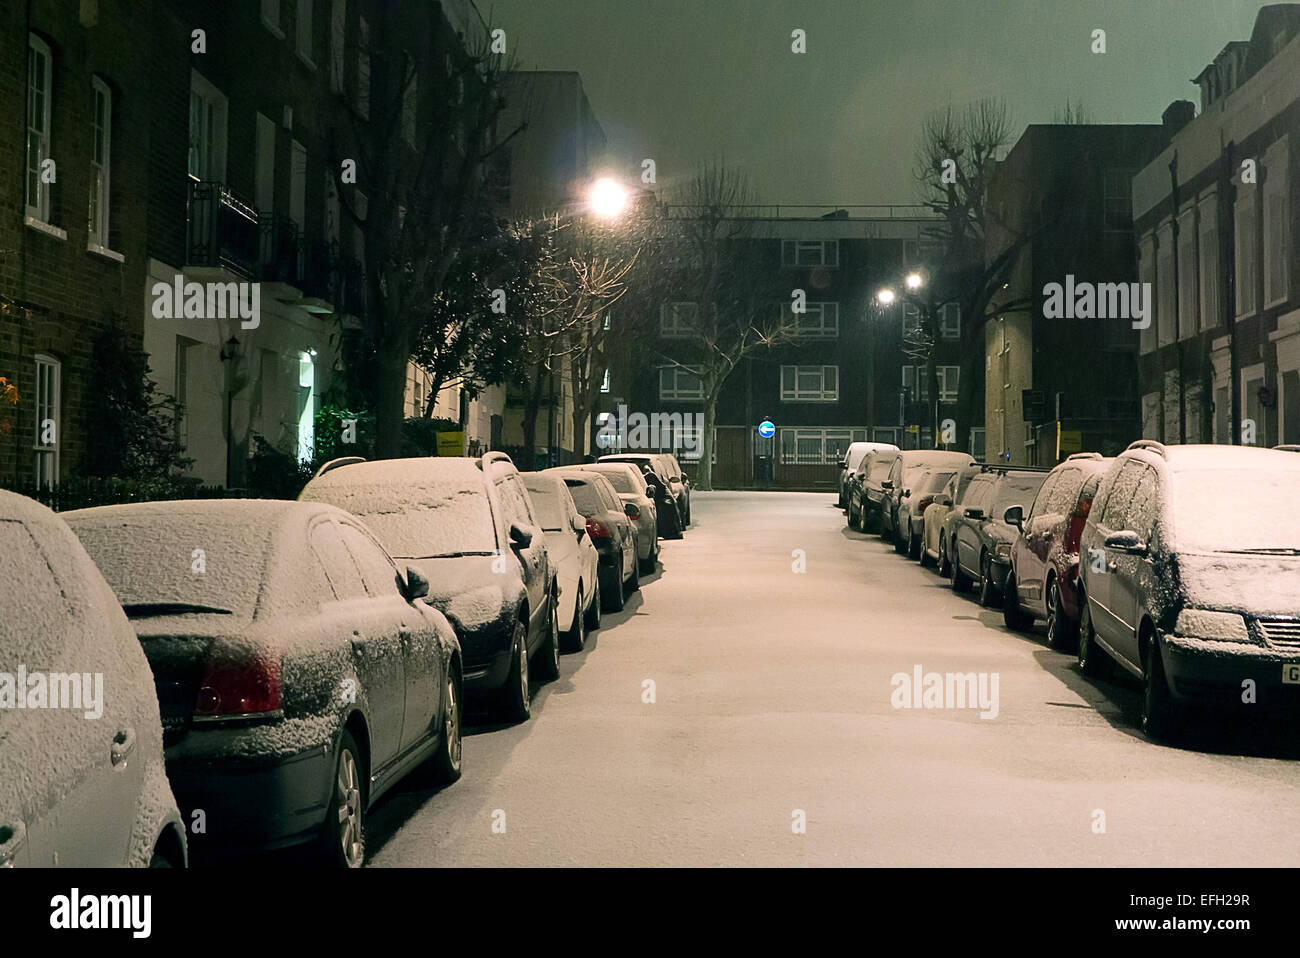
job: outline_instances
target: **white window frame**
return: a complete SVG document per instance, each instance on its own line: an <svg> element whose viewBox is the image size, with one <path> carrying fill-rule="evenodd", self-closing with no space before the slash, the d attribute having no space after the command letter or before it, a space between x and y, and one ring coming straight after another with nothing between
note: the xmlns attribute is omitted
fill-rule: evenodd
<svg viewBox="0 0 1300 958"><path fill-rule="evenodd" d="M703 383L700 377L703 369L693 366L672 366L667 365L659 367L659 395L661 401L702 401L704 397ZM693 390L682 388L681 379L685 376L694 376L699 383L698 389ZM673 385L668 390L664 388L664 372L671 372L673 379Z"/></svg>
<svg viewBox="0 0 1300 958"><path fill-rule="evenodd" d="M782 267L814 267L839 268L839 239L822 240L788 239L782 241Z"/></svg>
<svg viewBox="0 0 1300 958"><path fill-rule="evenodd" d="M35 432L33 438L35 477L38 487L44 483L52 486L58 483L60 472L60 450L62 434L61 409L61 361L55 357L44 353L37 353L34 358L36 369ZM46 446L41 443L43 423L47 418L54 422L54 443Z"/></svg>
<svg viewBox="0 0 1300 958"><path fill-rule="evenodd" d="M225 183L226 165L228 102L224 93L197 71L191 70L190 121L192 125L194 104L196 97L202 106L200 137L197 146L199 157L198 172L188 170L192 179ZM191 128L188 133L191 140L187 153L187 170L189 167L189 150L194 150L193 133Z"/></svg>
<svg viewBox="0 0 1300 958"><path fill-rule="evenodd" d="M801 340L826 340L839 338L839 321L838 302L830 301L806 302L804 313L795 313L789 304L782 303L784 322L794 324L794 338Z"/></svg>
<svg viewBox="0 0 1300 958"><path fill-rule="evenodd" d="M865 441L866 430L862 428L842 427L782 427L778 439L777 452L781 465L839 465L848 446L854 441ZM815 456L800 454L799 443L812 440L818 442L818 452ZM787 443L793 448L793 454L786 451Z"/></svg>
<svg viewBox="0 0 1300 958"><path fill-rule="evenodd" d="M52 76L53 60L51 50L47 43L35 34L29 34L26 89L27 93L27 125L26 136L27 150L24 163L25 211L27 217L40 223L48 223L51 213L50 184L43 183L41 177L43 163L50 157ZM43 80L39 91L35 89L34 78L37 57L44 61ZM36 168L34 173L27 164L33 154L33 144L35 148ZM39 92L42 103L40 111L36 109L34 101Z"/></svg>
<svg viewBox="0 0 1300 958"><path fill-rule="evenodd" d="M938 380L939 403L944 404L957 403L959 393L960 365L938 365L936 368Z"/></svg>
<svg viewBox="0 0 1300 958"><path fill-rule="evenodd" d="M91 209L95 212L88 219L88 248L106 250L109 246L112 142L111 136L113 103L111 89L98 77L92 77L91 146ZM99 99L103 98L103 121L102 128L97 122ZM100 146L101 157L96 159L96 144Z"/></svg>
<svg viewBox="0 0 1300 958"><path fill-rule="evenodd" d="M330 91L337 93L342 92L344 88L346 59L345 54L347 23L347 0L332 0L331 7L330 50Z"/></svg>
<svg viewBox="0 0 1300 958"><path fill-rule="evenodd" d="M1288 159L1287 139L1284 137L1272 145L1264 157L1265 177L1262 194L1263 243L1262 262L1264 285L1264 308L1268 309L1286 302L1289 297L1290 247L1289 215L1291 210L1290 183L1287 173ZM1274 265L1280 275L1280 289L1273 280Z"/></svg>
<svg viewBox="0 0 1300 958"><path fill-rule="evenodd" d="M1173 311L1175 293L1173 283L1175 256L1172 220L1167 218L1157 229L1157 243L1155 259L1155 325L1157 329L1157 344L1162 347L1177 341L1178 329L1177 316Z"/></svg>
<svg viewBox="0 0 1300 958"><path fill-rule="evenodd" d="M955 302L950 302L942 305L939 309L939 330L940 338L951 340L960 339L961 331L960 304Z"/></svg>
<svg viewBox="0 0 1300 958"><path fill-rule="evenodd" d="M1235 281L1235 318L1239 320L1252 316L1256 313L1258 305L1255 301L1256 289L1256 272L1258 268L1258 252L1256 244L1256 195L1254 187L1240 184L1238 199L1234 209Z"/></svg>
<svg viewBox="0 0 1300 958"><path fill-rule="evenodd" d="M810 402L831 403L838 402L839 369L838 365L781 365L780 370L780 402ZM818 375L821 385L815 390L805 390L800 387L800 376ZM827 387L828 371L832 371L831 376L834 380L834 386ZM787 370L791 371L792 385L787 387Z"/></svg>
<svg viewBox="0 0 1300 958"><path fill-rule="evenodd" d="M929 379L926 365L903 365L901 369L901 388L905 394L904 401L928 403L930 399L928 392L929 388Z"/></svg>
<svg viewBox="0 0 1300 958"><path fill-rule="evenodd" d="M1138 278L1141 283L1150 284L1149 288L1154 296L1156 289L1155 262L1155 232L1148 232L1141 237L1138 244ZM1158 350L1158 329L1155 314L1157 305L1153 302L1149 302L1148 307L1152 314L1151 321L1139 334L1140 353L1146 354Z"/></svg>
<svg viewBox="0 0 1300 958"><path fill-rule="evenodd" d="M1213 192L1201 199L1198 232L1197 260L1199 301L1199 327L1202 332L1216 328L1219 324L1219 277L1218 273L1219 241L1216 212L1216 198Z"/></svg>
<svg viewBox="0 0 1300 958"><path fill-rule="evenodd" d="M683 339L692 338L698 326L700 312L698 303L686 301L677 301L662 304L661 308L659 334L662 338Z"/></svg>
<svg viewBox="0 0 1300 958"><path fill-rule="evenodd" d="M611 368L607 367L604 372L600 389L600 393L607 394L611 392L612 386Z"/></svg>
<svg viewBox="0 0 1300 958"><path fill-rule="evenodd" d="M313 57L314 35L314 7L313 0L296 0L295 7L295 49L299 58L310 68L315 69Z"/></svg>
<svg viewBox="0 0 1300 958"><path fill-rule="evenodd" d="M281 21L281 0L260 0L259 9L259 14L262 24L277 38L283 40L285 35L280 25Z"/></svg>

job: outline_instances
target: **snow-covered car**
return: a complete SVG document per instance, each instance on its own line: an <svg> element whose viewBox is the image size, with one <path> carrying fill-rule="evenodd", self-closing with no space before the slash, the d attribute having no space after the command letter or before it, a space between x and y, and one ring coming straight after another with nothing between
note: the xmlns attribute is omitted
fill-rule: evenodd
<svg viewBox="0 0 1300 958"><path fill-rule="evenodd" d="M972 478L980 472L982 467L974 465L962 468L949 477L943 488L923 512L921 551L917 560L923 567L935 563L939 575L945 578L951 573L946 551L945 520L952 513L955 503L960 500Z"/></svg>
<svg viewBox="0 0 1300 958"><path fill-rule="evenodd" d="M13 493L0 491L0 658L0 866L89 867L128 866L183 867L188 863L185 827L165 771L161 720L150 667L116 597L80 543L62 520L45 506Z"/></svg>
<svg viewBox="0 0 1300 958"><path fill-rule="evenodd" d="M525 472L522 476L546 539L548 555L557 575L559 591L558 617L562 627L561 639L566 651L580 651L585 645L587 630L600 628L599 555L587 532L585 518L577 509L565 481L559 476Z"/></svg>
<svg viewBox="0 0 1300 958"><path fill-rule="evenodd" d="M674 500L680 520L680 526L684 529L690 522L689 482L683 473L675 456L667 453L620 453L599 456L598 462L625 462L635 464L640 468L648 464L657 476L665 481Z"/></svg>
<svg viewBox="0 0 1300 958"><path fill-rule="evenodd" d="M901 499L899 511L899 534L894 536L895 552L906 553L909 559L919 560L922 553L924 512L939 496L949 480L956 476L957 470L950 467L927 467L916 480L912 491Z"/></svg>
<svg viewBox="0 0 1300 958"><path fill-rule="evenodd" d="M1003 517L1021 530L1012 547L1010 568L1004 590L1004 622L1009 629L1025 632L1040 618L1047 622L1047 647L1060 650L1073 648L1079 623L1078 587L1080 538L1099 483L1111 460L1096 453L1076 453L1054 468L1039 491L1027 516L1020 506L1018 512Z"/></svg>
<svg viewBox="0 0 1300 958"><path fill-rule="evenodd" d="M1189 707L1213 706L1258 711L1295 711L1300 704L1300 509L1300 456L1284 451L1244 446L1210 445L1167 445L1140 439L1114 460L1100 483L1081 538L1082 615L1078 651L1079 666L1090 677L1104 673L1112 661L1143 681L1142 729L1153 740L1177 738Z"/></svg>
<svg viewBox="0 0 1300 958"><path fill-rule="evenodd" d="M654 571L660 552L659 540L660 530L658 506L648 491L649 484L636 465L629 463L595 463L569 466L565 468L599 473L607 479L625 505L633 507L627 514L637 530L639 571L645 575Z"/></svg>
<svg viewBox="0 0 1300 958"><path fill-rule="evenodd" d="M462 647L466 693L482 702L491 699L506 717L522 722L531 716L531 677L549 681L559 677L558 583L547 553L545 537L534 516L528 492L508 455L491 451L482 457L429 457L373 461L347 459L324 465L300 493L301 500L329 502L359 517L394 559L417 569L429 581L429 600L453 622Z"/></svg>
<svg viewBox="0 0 1300 958"><path fill-rule="evenodd" d="M947 553L951 568L951 583L954 591L965 591L973 579L977 583L979 603L989 607L1001 596L1010 564L1011 547L1020 531L1006 521L1007 510L1033 502L1048 473L1044 468L1034 471L1026 467L985 466L983 472L973 478L953 518Z"/></svg>
<svg viewBox="0 0 1300 958"><path fill-rule="evenodd" d="M885 495L883 483L888 477L897 449L880 449L870 451L860 464L857 472L849 473L846 479L847 523L850 528L873 533L878 527L880 507Z"/></svg>
<svg viewBox="0 0 1300 958"><path fill-rule="evenodd" d="M194 850L215 856L313 843L323 863L358 868L363 861L366 810L397 781L427 760L443 783L459 778L461 761L461 660L455 634L444 616L420 600L428 584L415 569L401 573L363 524L341 510L319 503L235 499L136 503L79 510L64 515L118 596L152 670L161 709L168 775L190 828Z"/></svg>
<svg viewBox="0 0 1300 958"><path fill-rule="evenodd" d="M627 595L639 589L638 535L629 513L637 511L635 507L623 502L607 477L598 472L578 470L571 467L555 467L542 473L556 475L566 483L576 508L586 521L587 534L598 553L598 574L601 605L605 611L620 612L624 607Z"/></svg>
<svg viewBox="0 0 1300 958"><path fill-rule="evenodd" d="M887 541L906 534L906 530L900 531L900 519L902 502L912 494L914 485L925 469L946 467L956 470L975 464L969 453L929 449L905 450L890 454L892 458L887 476L880 483L882 496L878 503L879 525L879 535ZM904 541L899 552L905 551L908 544Z"/></svg>
<svg viewBox="0 0 1300 958"><path fill-rule="evenodd" d="M837 508L846 509L848 505L848 478L856 474L869 454L874 451L898 451L898 447L894 444L866 441L851 442L840 463L840 470L838 478L838 489Z"/></svg>

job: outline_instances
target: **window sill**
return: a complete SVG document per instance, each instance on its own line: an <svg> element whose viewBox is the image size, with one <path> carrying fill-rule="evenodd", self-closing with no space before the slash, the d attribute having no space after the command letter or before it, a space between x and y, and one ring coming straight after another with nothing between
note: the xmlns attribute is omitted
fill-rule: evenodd
<svg viewBox="0 0 1300 958"><path fill-rule="evenodd" d="M1264 310L1269 310L1286 304L1289 300L1289 295L1282 295L1282 296L1265 303Z"/></svg>
<svg viewBox="0 0 1300 958"><path fill-rule="evenodd" d="M28 214L24 215L24 224L28 227L62 241L66 241L67 237L66 230L62 229Z"/></svg>
<svg viewBox="0 0 1300 958"><path fill-rule="evenodd" d="M300 50L296 50L295 53L298 60L303 65L309 70L314 73L317 71L317 66L311 58Z"/></svg>
<svg viewBox="0 0 1300 958"><path fill-rule="evenodd" d="M121 253L92 242L88 242L87 251L93 254L107 258L120 264L125 263L125 256Z"/></svg>
<svg viewBox="0 0 1300 958"><path fill-rule="evenodd" d="M268 31L279 40L285 40L285 33L275 24L261 16L261 22Z"/></svg>

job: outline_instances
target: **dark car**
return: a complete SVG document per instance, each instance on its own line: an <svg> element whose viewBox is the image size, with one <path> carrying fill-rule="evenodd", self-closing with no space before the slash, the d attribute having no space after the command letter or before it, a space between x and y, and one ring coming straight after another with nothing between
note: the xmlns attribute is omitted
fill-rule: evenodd
<svg viewBox="0 0 1300 958"><path fill-rule="evenodd" d="M1011 551L1011 567L1004 590L1004 621L1008 628L1022 632L1031 628L1036 620L1046 620L1048 648L1072 649L1077 636L1079 609L1077 597L1080 537L1101 478L1112 460L1097 453L1076 453L1054 468L1037 494L1027 516L1022 505L1011 506L1002 518L1020 530Z"/></svg>
<svg viewBox="0 0 1300 958"><path fill-rule="evenodd" d="M979 602L983 606L991 606L1001 594L1010 565L1011 547L1020 530L1005 521L1006 509L1032 502L1048 476L1047 470L1032 471L1023 467L985 467L985 471L974 477L957 507L947 552L951 567L951 583L954 591L965 591L973 579L978 585Z"/></svg>
<svg viewBox="0 0 1300 958"><path fill-rule="evenodd" d="M322 861L357 868L364 860L364 815L375 801L407 773L430 760L440 780L453 781L461 775L460 648L448 620L421 600L428 584L413 568L402 573L357 518L322 503L234 499L143 503L99 507L64 514L120 599L152 669L160 705L168 776L190 829L193 849L223 854L316 842Z"/></svg>
<svg viewBox="0 0 1300 958"><path fill-rule="evenodd" d="M881 504L885 496L884 483L888 478L897 449L879 449L870 451L861 462L857 471L848 473L846 477L847 522L850 528L868 532L877 531Z"/></svg>
<svg viewBox="0 0 1300 958"><path fill-rule="evenodd" d="M900 518L902 503L913 494L913 487L926 468L948 467L955 471L975 463L968 453L940 450L905 450L893 454L888 475L881 483L882 496L878 506L880 536L885 539L900 539L907 531L900 532ZM905 552L909 544L905 540L894 544L897 551Z"/></svg>
<svg viewBox="0 0 1300 958"><path fill-rule="evenodd" d="M894 537L895 550L900 553L905 551L910 559L919 560L922 554L925 510L940 496L949 483L957 474L958 470L948 467L926 467L914 483L912 493L901 500L899 516L899 534Z"/></svg>
<svg viewBox="0 0 1300 958"><path fill-rule="evenodd" d="M690 524L690 484L675 456L668 453L621 453L600 456L597 462L624 462L634 464L643 469L648 466L655 476L665 484L665 490L673 499L676 507L678 519L678 532ZM661 520L660 535L670 539L675 537L665 533L665 526ZM662 500L656 500L661 515L665 510Z"/></svg>
<svg viewBox="0 0 1300 958"><path fill-rule="evenodd" d="M585 517L587 532L599 555L598 575L601 605L605 611L618 612L624 608L627 595L639 589L639 564L636 528L628 514L637 508L631 503L624 503L606 476L595 471L557 467L542 472L560 474L568 487L576 508Z"/></svg>
<svg viewBox="0 0 1300 958"><path fill-rule="evenodd" d="M505 716L520 722L531 715L530 671L545 681L559 676L558 585L546 551L545 536L536 519L524 483L507 454L493 451L482 457L429 457L368 462L352 459L326 464L299 494L302 500L329 502L361 518L396 561L412 565L428 579L430 600L453 622L463 650L465 691L480 701L492 698Z"/></svg>
<svg viewBox="0 0 1300 958"><path fill-rule="evenodd" d="M1300 514L1300 457L1290 452L1245 446L1169 445L1141 439L1112 461L1100 484L1081 539L1082 613L1077 661L1086 675L1102 675L1113 662L1143 681L1142 729L1153 740L1177 738L1190 708L1207 706L1294 714L1300 706Z"/></svg>
<svg viewBox="0 0 1300 958"><path fill-rule="evenodd" d="M44 505L10 492L0 490L0 670L10 695L0 698L0 866L97 868L131 866L184 867L187 862L186 832L164 768L163 733L153 679L140 644L112 590L65 522ZM27 706L31 680L39 675L48 689L47 707Z"/></svg>
<svg viewBox="0 0 1300 958"><path fill-rule="evenodd" d="M849 483L851 477L858 477L867 456L874 451L898 451L898 447L892 444L868 441L855 441L850 443L840 462L840 471L838 479L838 489L837 508L847 511L849 502Z"/></svg>

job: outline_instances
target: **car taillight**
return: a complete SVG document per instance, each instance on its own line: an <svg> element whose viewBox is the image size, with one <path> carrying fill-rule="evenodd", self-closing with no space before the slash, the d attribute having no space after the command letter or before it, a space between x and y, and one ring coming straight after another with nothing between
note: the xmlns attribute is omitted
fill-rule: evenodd
<svg viewBox="0 0 1300 958"><path fill-rule="evenodd" d="M1081 498L1075 511L1075 516L1084 519L1088 517L1093 500L1091 496Z"/></svg>
<svg viewBox="0 0 1300 958"><path fill-rule="evenodd" d="M918 513L923 513L928 506L933 503L935 497L934 495L921 497L917 502L915 511Z"/></svg>
<svg viewBox="0 0 1300 958"><path fill-rule="evenodd" d="M195 719L231 718L277 712L281 709L281 663L279 657L258 653L242 658L216 656L209 660L197 697L195 707Z"/></svg>
<svg viewBox="0 0 1300 958"><path fill-rule="evenodd" d="M593 538L610 538L611 534L609 528L603 521L595 519L587 519L586 524L587 534Z"/></svg>
<svg viewBox="0 0 1300 958"><path fill-rule="evenodd" d="M634 505L631 510L626 513L631 521L639 521L641 517L640 511Z"/></svg>
<svg viewBox="0 0 1300 958"><path fill-rule="evenodd" d="M1063 548L1066 553L1078 553L1082 532L1086 523L1085 516L1077 514L1068 519Z"/></svg>

